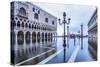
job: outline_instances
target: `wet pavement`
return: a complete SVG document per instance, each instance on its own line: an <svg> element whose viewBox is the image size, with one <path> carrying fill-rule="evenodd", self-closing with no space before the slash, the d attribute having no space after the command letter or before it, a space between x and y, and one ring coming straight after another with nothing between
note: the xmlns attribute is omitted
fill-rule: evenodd
<svg viewBox="0 0 100 67"><path fill-rule="evenodd" d="M83 41L84 46L82 47L85 48L81 50L81 48L79 51L76 57L75 62L81 62L90 61L94 61L96 59L93 59L93 57L90 53L88 49L88 38L84 38L84 43Z"/></svg>
<svg viewBox="0 0 100 67"><path fill-rule="evenodd" d="M56 44L56 48L57 52L60 52L56 54L56 51L51 51L51 53L46 54L42 55L38 58L29 60L23 63L20 64L23 65L31 65L36 64L41 62L45 62L44 61L46 62L42 64L48 64L61 63L65 63L63 62L68 63L69 60L78 46L79 46L79 50L77 50L76 54L74 58L76 58L72 61L75 62L83 62L88 61L92 61L96 60L92 58L92 56L88 50L88 38L83 38L83 49L81 49L81 44L78 38L77 37L74 45L74 39L70 39L69 42L69 47L70 48L66 47L65 57L64 57L63 42L63 38L62 37L58 37L57 40L57 42L52 44L53 45L55 45L51 47L55 47ZM51 46L48 47L50 48L45 48L41 47L41 48L42 49L38 48L38 52L26 54L29 56L31 57L29 58L34 57L34 55L38 55L39 53L40 51L40 53L50 50L51 48L50 49ZM49 58L50 56L54 55L51 59L47 60L47 58ZM25 55L22 57L25 58ZM40 59L43 58L42 60ZM36 62L38 63L35 63Z"/></svg>
<svg viewBox="0 0 100 67"><path fill-rule="evenodd" d="M56 45L52 45L56 43L55 42L51 42L53 43L49 43L45 45L43 45L39 47L30 47L25 49L27 50L21 49L23 50L15 51L17 52L15 58L15 63L16 65L20 65L23 64L21 65L28 64L28 62L32 62L30 61L34 60L36 61L32 61L34 62L30 64L35 64L43 60L42 58L42 60L39 58L37 58L43 55L44 57L44 59L50 55L46 55L46 51L47 52L53 54L56 50ZM44 56L45 53L46 56ZM51 52L49 52L49 51L50 51ZM27 62L27 60L28 60L28 61Z"/></svg>
<svg viewBox="0 0 100 67"><path fill-rule="evenodd" d="M81 62L90 61L94 61L94 60L91 55L89 51L88 50L88 38L83 38L83 49L81 49L81 43L80 44L79 39L76 39L75 47L74 44L74 40L72 39L71 38L69 44L70 44L68 49L66 46L66 62L65 62L66 64L69 60L71 56L74 52L78 45L79 47L80 45L80 47L76 55L76 57L74 61L75 62ZM63 60L64 56L64 51L61 52L49 61L45 64L61 63L64 63L64 58ZM62 47L63 49L62 45L59 45L57 44L58 47ZM60 37L58 41L61 39ZM59 48L58 49L59 51Z"/></svg>
<svg viewBox="0 0 100 67"><path fill-rule="evenodd" d="M62 39L63 40L62 38L58 38L57 43L57 49L58 51L62 49L62 51L57 55L49 61L45 64L59 63L64 63L64 56L63 43ZM75 48L74 46L73 39L71 39L69 43L73 45L71 47L70 44L68 49L66 46L66 61L69 59L72 53Z"/></svg>

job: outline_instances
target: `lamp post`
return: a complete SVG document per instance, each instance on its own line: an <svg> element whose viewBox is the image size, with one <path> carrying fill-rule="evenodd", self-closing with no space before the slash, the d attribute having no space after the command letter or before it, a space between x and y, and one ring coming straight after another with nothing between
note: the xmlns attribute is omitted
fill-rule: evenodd
<svg viewBox="0 0 100 67"><path fill-rule="evenodd" d="M63 16L63 21L61 23L59 18L58 20L60 25L62 25L63 23L64 27L64 37L63 41L64 53L64 62L66 62L65 57L66 59L66 39L65 32L66 34L65 29L65 24L67 24L67 46L69 47L68 41L69 41L68 37L69 39L69 26L68 26L70 22L71 19L69 17L67 22L66 20L66 13L64 11Z"/></svg>
<svg viewBox="0 0 100 67"><path fill-rule="evenodd" d="M83 49L83 24L81 24L81 49Z"/></svg>

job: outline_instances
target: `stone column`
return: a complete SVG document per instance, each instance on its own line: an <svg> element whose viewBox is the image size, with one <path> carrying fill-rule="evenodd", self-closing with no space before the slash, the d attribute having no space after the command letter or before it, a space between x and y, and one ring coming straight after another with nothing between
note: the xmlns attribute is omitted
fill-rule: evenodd
<svg viewBox="0 0 100 67"><path fill-rule="evenodd" d="M18 55L18 48L17 37L17 33L18 35L17 31L13 31L15 32L15 44L13 48L14 48L14 54L15 60Z"/></svg>
<svg viewBox="0 0 100 67"><path fill-rule="evenodd" d="M15 45L14 50L17 51L18 49L17 37L18 32L16 30L15 32Z"/></svg>

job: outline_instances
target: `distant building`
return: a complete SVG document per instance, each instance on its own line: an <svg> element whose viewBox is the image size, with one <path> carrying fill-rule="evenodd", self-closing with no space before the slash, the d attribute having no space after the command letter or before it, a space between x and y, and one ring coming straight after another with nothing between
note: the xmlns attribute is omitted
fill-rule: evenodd
<svg viewBox="0 0 100 67"><path fill-rule="evenodd" d="M94 56L94 58L97 58L97 7L91 18L89 22L88 23L88 40L89 46L89 50Z"/></svg>
<svg viewBox="0 0 100 67"><path fill-rule="evenodd" d="M53 41L53 37L57 35L56 31L57 29L57 18L44 10L37 6L29 2L25 2L15 1L13 2L11 2L11 51L15 51L11 53L13 54L12 56L16 57L16 54L20 54L34 50L35 50L35 47L37 50L37 47L41 47L41 46L45 47L51 44L48 43L51 43ZM15 63L17 63L16 61Z"/></svg>

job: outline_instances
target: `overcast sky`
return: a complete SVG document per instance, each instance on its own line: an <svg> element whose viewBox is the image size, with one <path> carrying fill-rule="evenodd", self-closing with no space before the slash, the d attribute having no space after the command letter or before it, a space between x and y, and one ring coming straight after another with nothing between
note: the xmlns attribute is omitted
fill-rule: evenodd
<svg viewBox="0 0 100 67"><path fill-rule="evenodd" d="M45 3L32 3L38 6L48 12L56 17L61 19L62 21L63 17L63 12L66 12L66 16L67 14L66 18L67 20L69 16L71 19L71 21L69 25L70 27L70 29L69 29L71 33L75 33L79 31L80 29L80 25L83 24L84 26L83 25L84 29L83 27L84 31L84 35L88 34L87 30L88 30L87 24L91 17L96 8L95 6L90 6L82 5L78 5L64 4L59 4ZM63 24L61 27L58 23L57 25L58 26L57 29L57 33L58 35L62 35L63 33ZM67 33L67 28L66 31Z"/></svg>

